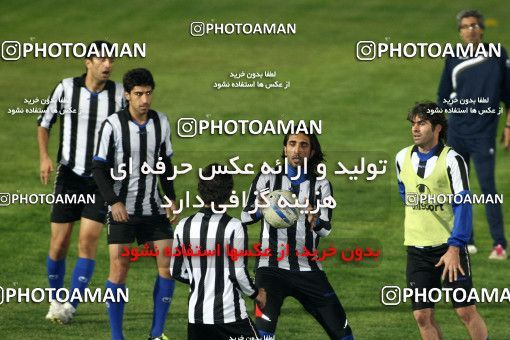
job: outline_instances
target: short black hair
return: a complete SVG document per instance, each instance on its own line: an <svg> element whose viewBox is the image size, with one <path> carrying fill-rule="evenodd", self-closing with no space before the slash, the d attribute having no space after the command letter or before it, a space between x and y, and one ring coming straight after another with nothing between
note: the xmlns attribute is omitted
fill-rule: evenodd
<svg viewBox="0 0 510 340"><path fill-rule="evenodd" d="M322 151L320 143L317 137L314 133L309 134L303 133L305 135L309 137L311 149L314 153L311 158L307 161L309 170L311 168L311 174L318 175L317 166L325 161L324 153ZM296 134L289 133L285 135L283 142L283 146L285 147L291 135L298 135ZM284 151L282 151L282 158L286 158Z"/></svg>
<svg viewBox="0 0 510 340"><path fill-rule="evenodd" d="M234 183L232 174L214 174L213 178L209 180L205 180L200 177L198 184L198 191L200 196L206 205L210 205L213 201L215 205L226 203L225 202L229 199L232 194ZM214 167L223 166L217 163L210 164L202 170L203 177L211 177L213 173L212 171Z"/></svg>
<svg viewBox="0 0 510 340"><path fill-rule="evenodd" d="M91 59L94 57L102 57L99 55L90 55L92 47L93 45L97 51L101 54L103 50L103 45L105 45L108 50L111 50L113 45L110 42L102 40L98 40L91 42L87 47L87 49L85 59Z"/></svg>
<svg viewBox="0 0 510 340"><path fill-rule="evenodd" d="M152 75L150 71L144 68L137 68L129 71L124 75L123 79L123 83L124 91L130 93L132 89L136 86L150 86L153 90L155 87L155 83Z"/></svg>
<svg viewBox="0 0 510 340"><path fill-rule="evenodd" d="M437 125L443 126L439 134L439 139L445 142L447 137L447 133L448 125L444 112L436 103L429 101L424 101L422 102L418 102L408 111L407 116L407 121L413 122L413 119L417 116L424 120L430 121L434 130Z"/></svg>
<svg viewBox="0 0 510 340"><path fill-rule="evenodd" d="M456 17L457 21L458 28L460 31L461 26L461 22L463 18L471 17L475 17L477 20L478 25L483 29L485 29L484 21L484 17L482 13L481 14L478 10L470 9L466 9L468 10L463 10L458 13Z"/></svg>

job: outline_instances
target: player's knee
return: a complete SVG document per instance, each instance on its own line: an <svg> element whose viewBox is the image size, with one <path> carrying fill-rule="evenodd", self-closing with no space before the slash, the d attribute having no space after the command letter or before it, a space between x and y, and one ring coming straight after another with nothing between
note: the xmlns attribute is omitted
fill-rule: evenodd
<svg viewBox="0 0 510 340"><path fill-rule="evenodd" d="M56 237L52 237L51 240L50 245L50 249L49 254L51 258L56 259L61 259L65 257L70 244L70 240L68 238Z"/></svg>
<svg viewBox="0 0 510 340"><path fill-rule="evenodd" d="M80 235L79 246L79 253L80 257L91 258L95 258L95 254L96 252L98 239L94 236L90 235L86 235L84 236Z"/></svg>
<svg viewBox="0 0 510 340"><path fill-rule="evenodd" d="M433 324L433 315L431 312L420 310L416 310L413 314L416 321L419 327L427 327Z"/></svg>
<svg viewBox="0 0 510 340"><path fill-rule="evenodd" d="M456 311L457 314L462 321L463 323L468 324L476 317L477 313L476 308L475 310L474 306L471 306L467 307L457 308Z"/></svg>
<svg viewBox="0 0 510 340"><path fill-rule="evenodd" d="M109 280L115 283L123 283L126 279L129 268L129 262L126 262L122 260L117 259L110 261L110 265Z"/></svg>

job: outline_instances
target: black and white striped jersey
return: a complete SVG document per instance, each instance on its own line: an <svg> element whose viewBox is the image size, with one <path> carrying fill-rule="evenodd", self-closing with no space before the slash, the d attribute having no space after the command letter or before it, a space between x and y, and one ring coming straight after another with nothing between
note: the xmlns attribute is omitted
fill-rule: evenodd
<svg viewBox="0 0 510 340"><path fill-rule="evenodd" d="M252 183L247 204L244 208L241 217L243 223L251 224L261 220L260 240L262 249L270 248L272 256L257 258L257 267L272 267L295 271L323 270L321 264L309 257L297 256L296 251L301 254L305 248L312 253L317 249L320 238L328 235L331 231L332 209L323 207L318 212L319 218L316 226L312 232L305 214L301 214L295 226L287 228L275 228L262 218L260 212L252 213L257 197L255 190L259 193L265 190L273 191L281 189L295 192L300 202L305 202L307 198L314 208L317 201L333 195L331 183L326 179L317 180L313 175L299 184L293 186L290 179L285 174L265 174L259 173ZM288 255L278 261L278 254L288 246Z"/></svg>
<svg viewBox="0 0 510 340"><path fill-rule="evenodd" d="M38 125L49 130L60 115L60 139L57 162L67 166L80 176L91 176L92 158L97 144L98 132L103 121L111 114L122 109L124 101L122 84L108 80L103 90L98 93L90 92L85 85L85 74L79 77L63 79L56 87L52 93L49 102L38 119Z"/></svg>
<svg viewBox="0 0 510 340"><path fill-rule="evenodd" d="M146 163L152 169L157 169L156 163L172 156L173 152L170 137L171 133L167 117L159 112L149 110L147 120L142 126L133 120L127 108L110 116L103 122L99 134L99 140L93 161L107 163L114 173L112 177L121 178L115 180L113 184L113 190L119 201L125 204L128 214L140 216L159 215L166 213L161 206L162 202L158 187L158 179L155 173L142 173L142 166Z"/></svg>
<svg viewBox="0 0 510 340"><path fill-rule="evenodd" d="M241 221L226 214L216 214L209 208L202 208L199 212L180 221L175 230L171 263L170 267L172 276L177 279L190 285L188 317L190 323L205 324L232 323L248 318L245 303L241 296L241 292L253 298L257 296L258 291L248 273L247 267L247 257L240 257L235 261L227 255L228 248L242 251L248 247L248 242L246 226L242 225ZM210 252L219 250L220 253L210 253L211 256L176 256L183 246L196 252L197 250Z"/></svg>

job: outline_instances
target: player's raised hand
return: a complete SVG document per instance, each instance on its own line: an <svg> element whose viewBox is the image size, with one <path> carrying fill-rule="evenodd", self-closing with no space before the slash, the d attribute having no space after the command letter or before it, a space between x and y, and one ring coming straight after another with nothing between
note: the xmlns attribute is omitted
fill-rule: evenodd
<svg viewBox="0 0 510 340"><path fill-rule="evenodd" d="M256 302L260 308L264 308L266 303L267 297L267 296L266 292L264 288L259 288L258 293L258 294L255 299L256 301Z"/></svg>
<svg viewBox="0 0 510 340"><path fill-rule="evenodd" d="M45 157L40 160L40 179L42 184L46 185L48 184L51 173L52 172L54 171L53 165L51 160L49 157Z"/></svg>
<svg viewBox="0 0 510 340"><path fill-rule="evenodd" d="M111 211L114 221L119 222L127 222L129 218L126 207L125 206L122 202L117 202L111 206Z"/></svg>
<svg viewBox="0 0 510 340"><path fill-rule="evenodd" d="M444 269L442 275L442 279L444 282L447 272L449 276L449 282L457 281L459 271L463 275L465 275L464 271L461 266L460 261L459 251L460 251L459 247L450 246L447 252L441 257L439 261L434 267L439 267L444 264Z"/></svg>

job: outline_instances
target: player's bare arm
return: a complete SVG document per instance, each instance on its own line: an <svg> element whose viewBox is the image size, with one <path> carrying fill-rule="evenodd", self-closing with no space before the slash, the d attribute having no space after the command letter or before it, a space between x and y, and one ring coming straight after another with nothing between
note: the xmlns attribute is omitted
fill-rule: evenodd
<svg viewBox="0 0 510 340"><path fill-rule="evenodd" d="M314 230L314 229L316 226L318 218L318 213L313 214L309 213L309 212L313 210L313 209L312 205L309 204L308 208L307 206L307 219L310 224L310 230Z"/></svg>
<svg viewBox="0 0 510 340"><path fill-rule="evenodd" d="M51 174L54 170L51 158L49 156L48 152L49 134L49 130L43 127L38 127L38 133L37 135L39 148L40 168L40 175L41 183L45 185L48 184L49 180Z"/></svg>

